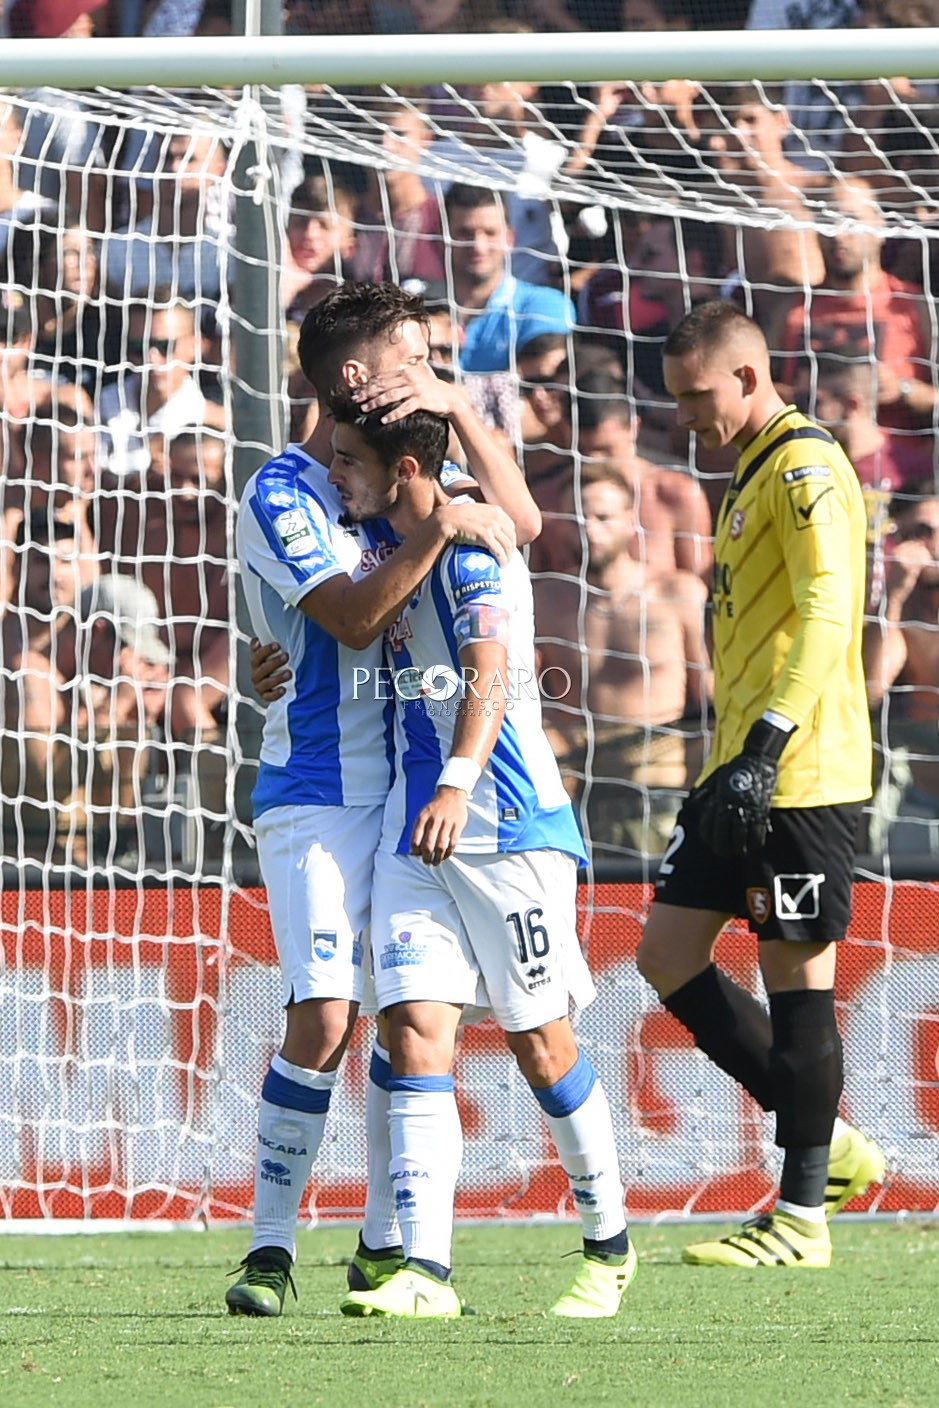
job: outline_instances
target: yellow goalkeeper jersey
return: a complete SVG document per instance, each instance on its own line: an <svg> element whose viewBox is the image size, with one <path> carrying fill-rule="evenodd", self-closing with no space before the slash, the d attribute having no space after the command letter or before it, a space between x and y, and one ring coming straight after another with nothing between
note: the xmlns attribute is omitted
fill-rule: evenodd
<svg viewBox="0 0 939 1408"><path fill-rule="evenodd" d="M872 743L861 648L865 587L866 514L860 486L848 458L829 434L789 405L778 413L742 451L718 517L715 541L713 604L714 695L717 724L713 747L698 782L740 752L750 726L769 708L798 725L781 757L774 807L807 807L863 800L871 794Z"/></svg>

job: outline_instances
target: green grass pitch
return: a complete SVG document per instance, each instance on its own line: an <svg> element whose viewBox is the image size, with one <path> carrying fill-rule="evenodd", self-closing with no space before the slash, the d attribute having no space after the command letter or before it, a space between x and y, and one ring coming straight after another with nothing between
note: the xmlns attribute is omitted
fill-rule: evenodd
<svg viewBox="0 0 939 1408"><path fill-rule="evenodd" d="M478 1314L455 1323L344 1320L336 1311L355 1230L327 1229L299 1233L298 1297L277 1321L228 1317L222 1300L227 1276L249 1244L245 1229L82 1236L7 1236L0 1240L0 1401L12 1408L113 1408L473 1408L560 1408L604 1404L648 1408L935 1408L939 1403L939 1222L875 1223L840 1219L834 1227L835 1262L829 1271L733 1271L686 1267L679 1262L682 1243L711 1235L710 1227L635 1226L641 1268L616 1321L553 1321L542 1313L571 1277L575 1263L562 1257L580 1246L576 1226L458 1228L455 1242L456 1284Z"/></svg>

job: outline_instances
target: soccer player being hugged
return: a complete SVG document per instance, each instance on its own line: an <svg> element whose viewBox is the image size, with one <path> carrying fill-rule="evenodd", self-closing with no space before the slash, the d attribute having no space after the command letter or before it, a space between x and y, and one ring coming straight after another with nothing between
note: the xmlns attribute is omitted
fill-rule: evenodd
<svg viewBox="0 0 939 1408"><path fill-rule="evenodd" d="M849 923L856 830L863 802L871 793L872 747L861 649L865 585L865 509L856 473L833 437L781 400L771 381L768 346L758 326L731 303L714 299L698 306L670 333L663 350L664 379L681 423L712 450L733 443L740 457L717 518L712 596L714 696L717 724L710 757L681 811L659 869L654 902L638 952L639 969L703 1051L776 1117L776 1142L784 1154L776 1206L731 1236L685 1248L685 1262L720 1266L829 1266L832 1248L826 1219L885 1173L880 1148L837 1117L844 1073L834 998L836 948ZM731 916L745 917L756 937L769 1011L716 967L712 958L718 937Z"/></svg>
<svg viewBox="0 0 939 1408"><path fill-rule="evenodd" d="M242 495L237 533L241 577L255 635L265 646L277 641L289 654L292 672L274 672L253 801L259 860L282 977L286 1035L263 1081L258 1116L254 1190L254 1232L241 1274L225 1295L232 1314L278 1316L291 1275L298 1210L320 1144L340 1062L358 1013L363 974L362 951L371 898L372 864L392 770L383 706L370 691L355 697L356 670L372 676L382 661L382 635L429 571L441 550L453 540L481 542L503 556L538 532L541 518L510 455L483 427L461 389L438 380L428 366L427 322L422 301L392 284L343 284L311 309L300 328L299 359L324 411L304 446L290 445L253 474ZM342 384L381 394L391 384L395 399L440 414L456 436L487 504L442 502L401 547L381 524L358 527L345 522L343 502L327 478L331 447L326 395ZM380 1174L369 1178L363 1241L349 1269L350 1284L375 1285L402 1260L394 1206L387 1189L387 1093L371 1082L366 1103L367 1143Z"/></svg>
<svg viewBox="0 0 939 1408"><path fill-rule="evenodd" d="M346 1315L450 1318L462 1312L450 1279L454 1195L462 1154L462 1137L451 1072L458 1023L465 1008L490 1007L547 1121L583 1227L583 1255L570 1288L551 1306L551 1314L575 1318L614 1317L638 1264L626 1230L621 1179L609 1105L594 1068L576 1044L569 1018L569 1001L582 1007L595 993L578 941L575 922L576 866L585 857L577 825L541 721L535 684L532 594L527 571L518 552L503 567L491 553L470 547L447 548L386 633L386 663L394 683L396 768L375 863L371 931L376 1000L388 1026L389 1056L382 1075L390 1094L390 1179L406 1258L398 1271L374 1290L351 1291L340 1306ZM330 476L352 523L383 517L406 545L446 500L438 477L447 444L447 422L421 410L387 423L381 397L364 416L352 398L331 401L335 421Z"/></svg>

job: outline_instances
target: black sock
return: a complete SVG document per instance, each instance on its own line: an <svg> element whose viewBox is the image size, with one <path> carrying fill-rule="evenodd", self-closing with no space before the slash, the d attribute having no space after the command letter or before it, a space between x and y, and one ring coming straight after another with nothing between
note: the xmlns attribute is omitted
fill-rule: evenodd
<svg viewBox="0 0 939 1408"><path fill-rule="evenodd" d="M624 1228L621 1232L611 1237L602 1240L583 1238L584 1254L598 1260L618 1262L625 1259L629 1251L629 1242L628 1231Z"/></svg>
<svg viewBox="0 0 939 1408"><path fill-rule="evenodd" d="M770 1078L770 1053L772 1042L772 1029L768 1012L760 1003L712 964L662 1001L664 1005L692 1034L698 1047L713 1061L748 1091L764 1110L773 1110L773 1096Z"/></svg>
<svg viewBox="0 0 939 1408"><path fill-rule="evenodd" d="M358 1241L358 1253L372 1260L379 1260L400 1258L403 1250L401 1244L389 1247L374 1249L368 1247L360 1235Z"/></svg>
<svg viewBox="0 0 939 1408"><path fill-rule="evenodd" d="M843 1082L841 1042L835 1018L833 990L796 989L770 994L773 1043L770 1058L770 1070L776 1119L776 1144L786 1150L817 1148L829 1145Z"/></svg>
<svg viewBox="0 0 939 1408"><path fill-rule="evenodd" d="M818 1208L823 1206L826 1185L829 1156L829 1144L819 1146L789 1147L785 1150L779 1197L784 1201L808 1208Z"/></svg>

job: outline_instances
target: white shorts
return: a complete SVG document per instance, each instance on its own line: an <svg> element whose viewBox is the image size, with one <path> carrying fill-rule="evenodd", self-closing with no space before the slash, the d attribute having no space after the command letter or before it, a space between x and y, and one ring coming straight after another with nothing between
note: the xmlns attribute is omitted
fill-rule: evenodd
<svg viewBox="0 0 939 1408"><path fill-rule="evenodd" d="M380 836L383 807L306 806L272 808L254 821L261 873L267 892L272 930L282 975L282 1004L315 998L335 998L360 1001L371 986L368 959L368 929L374 860Z"/></svg>
<svg viewBox="0 0 939 1408"><path fill-rule="evenodd" d="M438 867L429 867L416 857L379 852L375 860L372 915L372 961L378 1010L403 1001L433 1001L489 1008L502 1028L510 1032L527 1031L569 1014L570 999L583 1008L596 994L576 933L576 865L572 858L553 849L481 855L457 853Z"/></svg>

